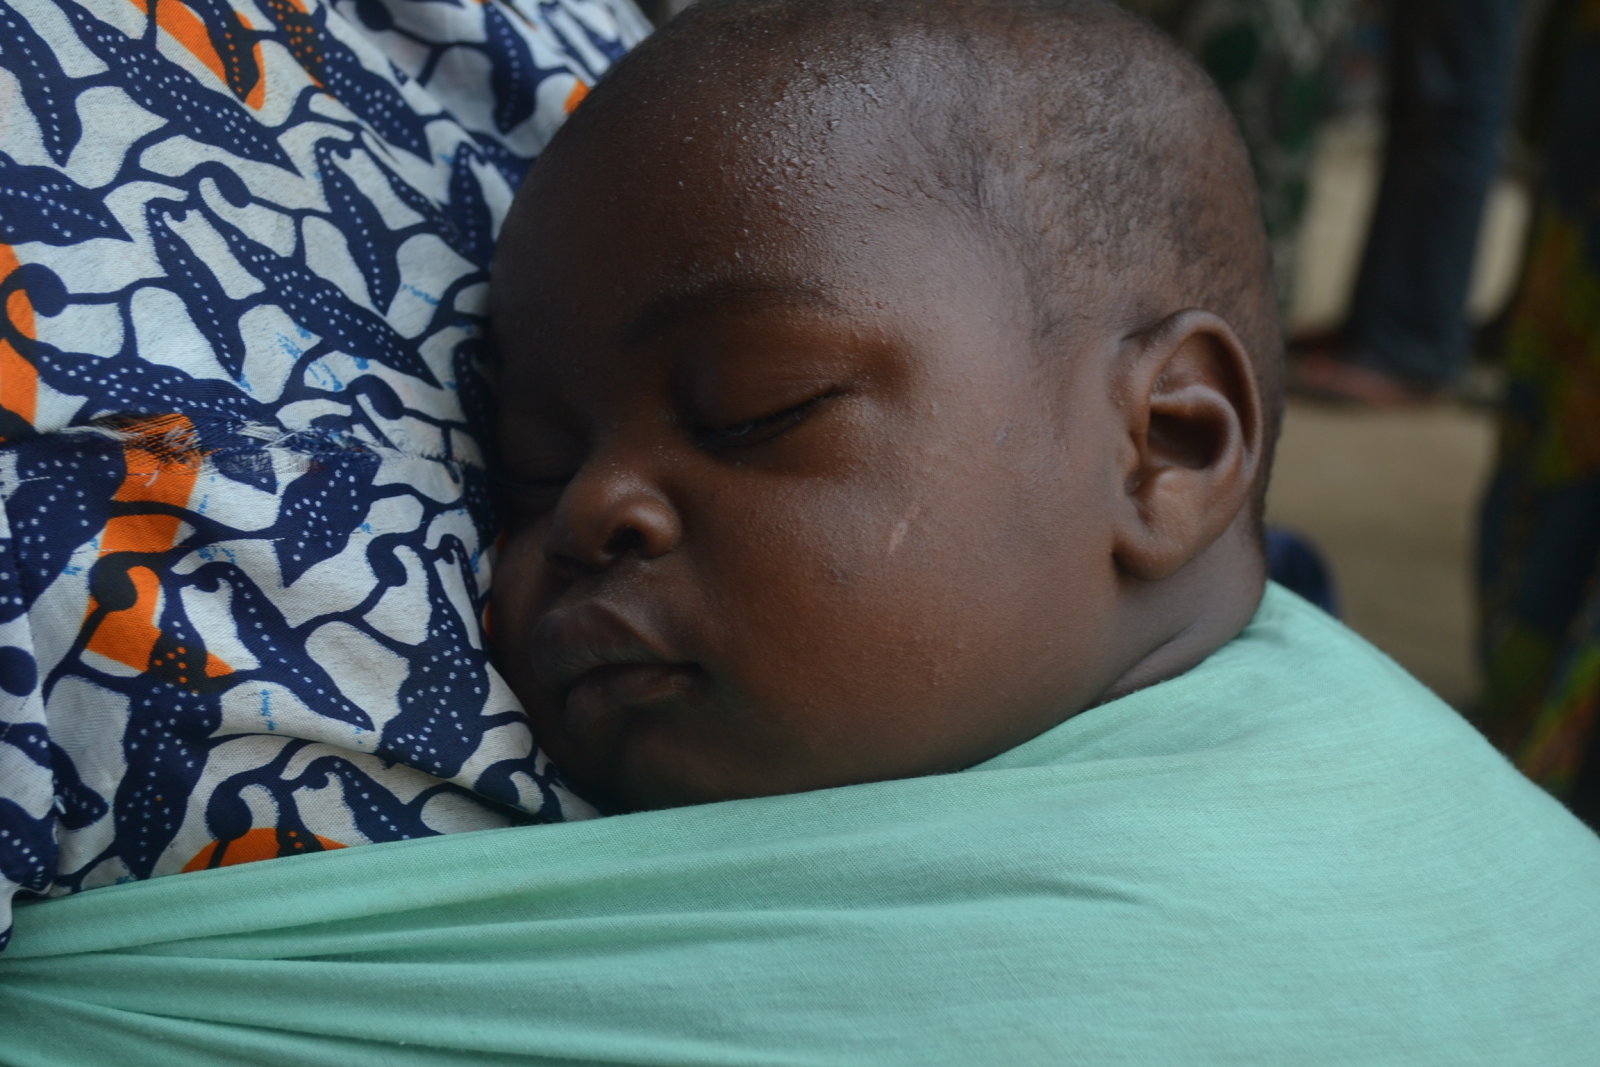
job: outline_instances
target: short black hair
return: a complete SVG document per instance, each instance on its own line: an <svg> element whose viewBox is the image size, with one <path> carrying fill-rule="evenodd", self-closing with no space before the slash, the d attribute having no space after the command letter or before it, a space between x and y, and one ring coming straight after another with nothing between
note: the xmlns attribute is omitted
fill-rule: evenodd
<svg viewBox="0 0 1600 1067"><path fill-rule="evenodd" d="M1282 338L1270 257L1247 151L1225 104L1209 78L1168 36L1109 0L701 0L616 65L551 144L552 151L613 111L650 101L670 119L673 94L690 85L809 80L816 87L839 86L899 110L894 119L905 134L885 149L909 190L956 206L1021 265L1042 340L1073 329L1091 288L1110 298L1131 334L1184 307L1204 307L1229 322L1249 354L1262 390L1267 444L1255 502L1258 519L1283 408Z"/></svg>

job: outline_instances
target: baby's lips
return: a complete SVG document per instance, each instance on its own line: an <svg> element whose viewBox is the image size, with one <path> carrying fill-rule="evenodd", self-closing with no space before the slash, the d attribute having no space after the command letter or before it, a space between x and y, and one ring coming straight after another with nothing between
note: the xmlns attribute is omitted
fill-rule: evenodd
<svg viewBox="0 0 1600 1067"><path fill-rule="evenodd" d="M589 601L552 611L540 619L534 629L532 645L533 666L536 682L555 702L563 701L568 691L583 677L596 673L597 678L614 673L618 682L629 673L648 674L618 668L686 668L692 665L667 651L620 611L603 602Z"/></svg>

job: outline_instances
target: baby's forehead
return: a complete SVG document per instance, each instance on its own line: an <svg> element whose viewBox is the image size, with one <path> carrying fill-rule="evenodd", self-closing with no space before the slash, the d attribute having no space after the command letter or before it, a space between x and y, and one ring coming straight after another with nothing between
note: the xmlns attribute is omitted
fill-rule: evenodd
<svg viewBox="0 0 1600 1067"><path fill-rule="evenodd" d="M908 19L866 30L841 15L836 4L828 13L762 22L759 31L714 38L707 32L689 35L706 53L691 56L690 40L669 39L665 48L646 47L635 53L579 107L552 146L559 153L571 142L604 141L616 156L642 159L655 148L666 152L713 141L731 159L761 165L767 184L793 183L845 151L860 168L859 180L892 178L923 184L940 170L951 132L980 122L992 128L996 120L985 85L1000 73L949 32Z"/></svg>
<svg viewBox="0 0 1600 1067"><path fill-rule="evenodd" d="M1029 285L1075 301L1085 289L1165 287L1160 301L1206 298L1226 266L1190 269L1255 225L1248 181L1229 137L1209 138L1207 130L1226 118L1173 49L1145 40L1130 63L1118 60L1120 33L1079 31L1044 49L1036 31L1050 20L1034 14L990 17L987 11L1033 11L1030 3L988 5L971 18L907 1L862 6L896 15L876 22L845 3L799 4L758 0L747 7L763 17L735 26L737 4L710 4L708 18L673 24L616 68L559 133L518 203L550 220L575 209L545 194L549 186L607 185L611 201L585 200L585 210L628 212L641 232L676 228L691 209L710 222L736 224L752 245L814 236L839 221L828 212L848 199L884 209L887 218L852 215L856 242L877 242L903 222L900 211L911 205L1006 249ZM1109 5L1083 5L1087 23L1122 24ZM1221 161L1198 167L1194 155L1200 145ZM684 259L696 255L693 228L684 234ZM715 59L695 58L693 46L714 44ZM710 36L734 28L745 32L725 42ZM1232 192L1203 178L1220 174ZM1017 70L998 67L1009 55Z"/></svg>

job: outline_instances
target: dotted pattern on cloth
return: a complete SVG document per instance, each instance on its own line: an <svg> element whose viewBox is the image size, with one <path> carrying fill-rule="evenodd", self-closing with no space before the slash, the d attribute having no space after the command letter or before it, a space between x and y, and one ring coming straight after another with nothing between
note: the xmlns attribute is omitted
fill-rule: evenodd
<svg viewBox="0 0 1600 1067"><path fill-rule="evenodd" d="M482 634L492 519L478 440L489 407L482 369L487 267L497 226L531 160L593 81L648 28L629 0L0 0L0 273L0 930L9 930L9 901L318 849L586 815L538 751L520 708L485 659Z"/></svg>

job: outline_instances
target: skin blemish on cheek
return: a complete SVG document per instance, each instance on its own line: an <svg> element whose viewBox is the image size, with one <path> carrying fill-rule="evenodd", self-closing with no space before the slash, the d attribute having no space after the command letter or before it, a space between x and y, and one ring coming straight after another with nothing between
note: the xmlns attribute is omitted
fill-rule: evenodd
<svg viewBox="0 0 1600 1067"><path fill-rule="evenodd" d="M894 526L891 530L887 545L886 556L893 556L900 548L912 524L920 516L921 504L913 506Z"/></svg>
<svg viewBox="0 0 1600 1067"><path fill-rule="evenodd" d="M896 553L903 541L905 536L909 529L909 520L901 519L892 530L889 539L887 549L887 555L891 556Z"/></svg>

